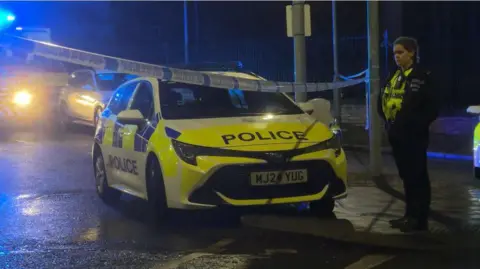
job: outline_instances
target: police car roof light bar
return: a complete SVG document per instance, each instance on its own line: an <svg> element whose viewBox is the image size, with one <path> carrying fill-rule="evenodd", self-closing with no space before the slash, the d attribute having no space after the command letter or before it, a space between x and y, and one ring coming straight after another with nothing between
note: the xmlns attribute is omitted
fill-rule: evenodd
<svg viewBox="0 0 480 269"><path fill-rule="evenodd" d="M240 61L232 61L224 63L214 62L204 62L185 64L179 64L169 65L170 67L190 70L202 72L235 72L247 74L258 78L262 77L252 71L244 69L244 64Z"/></svg>

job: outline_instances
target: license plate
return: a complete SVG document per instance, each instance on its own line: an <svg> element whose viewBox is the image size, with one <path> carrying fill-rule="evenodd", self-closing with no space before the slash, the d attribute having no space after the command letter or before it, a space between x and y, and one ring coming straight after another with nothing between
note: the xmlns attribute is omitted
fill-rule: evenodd
<svg viewBox="0 0 480 269"><path fill-rule="evenodd" d="M299 183L303 183L307 182L308 178L307 171L306 169L299 169L297 170L276 171L260 172L254 172L250 174L251 185L258 186L277 185L294 184Z"/></svg>

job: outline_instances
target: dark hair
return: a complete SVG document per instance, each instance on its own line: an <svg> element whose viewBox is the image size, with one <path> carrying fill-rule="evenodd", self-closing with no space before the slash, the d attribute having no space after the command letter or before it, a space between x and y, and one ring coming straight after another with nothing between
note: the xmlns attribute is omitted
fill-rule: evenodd
<svg viewBox="0 0 480 269"><path fill-rule="evenodd" d="M413 60L418 62L419 61L418 54L418 50L419 50L417 41L415 38L402 36L396 39L393 44L394 46L397 45L402 45L406 50L410 52L414 52Z"/></svg>

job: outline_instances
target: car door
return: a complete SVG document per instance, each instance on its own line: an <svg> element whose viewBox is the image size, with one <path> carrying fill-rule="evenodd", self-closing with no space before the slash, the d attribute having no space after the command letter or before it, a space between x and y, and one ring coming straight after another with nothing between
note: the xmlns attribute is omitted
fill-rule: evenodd
<svg viewBox="0 0 480 269"><path fill-rule="evenodd" d="M95 75L93 71L89 70L82 70L73 72L69 80L68 85L64 94L64 99L66 99L69 111L71 116L75 118L87 121L92 121L94 116L94 110L97 102L96 101L98 98L96 91L95 79Z"/></svg>
<svg viewBox="0 0 480 269"><path fill-rule="evenodd" d="M146 157L146 147L148 140L153 132L155 127L150 124L154 119L155 112L153 90L152 85L147 81L141 81L137 87L128 108L130 110L136 110L140 111L144 118L147 120L145 125L138 126L131 124L120 125L118 128L119 135L122 140L122 144L121 153L127 166L128 173L122 174L123 178L122 179L131 189L141 195L146 193L145 177Z"/></svg>
<svg viewBox="0 0 480 269"><path fill-rule="evenodd" d="M115 92L106 108L102 113L102 124L104 128L104 133L103 137L102 150L110 183L116 185L120 188L126 185L128 186L128 171L125 167L124 163L125 151L122 149L123 145L123 134L118 130L123 126L117 122L117 115L121 112L127 109L137 86L138 82L133 81L119 87Z"/></svg>

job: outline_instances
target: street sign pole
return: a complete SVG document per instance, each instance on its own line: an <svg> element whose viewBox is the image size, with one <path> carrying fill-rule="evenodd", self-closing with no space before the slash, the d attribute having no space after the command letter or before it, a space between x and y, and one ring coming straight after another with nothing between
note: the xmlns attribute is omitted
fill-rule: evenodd
<svg viewBox="0 0 480 269"><path fill-rule="evenodd" d="M188 64L189 62L189 42L188 23L188 4L187 0L184 0L184 5L183 9L184 13L183 20L184 18L184 60L185 64Z"/></svg>
<svg viewBox="0 0 480 269"><path fill-rule="evenodd" d="M307 83L306 52L306 47L305 36L311 36L310 13L310 5L305 5L305 1L293 0L291 6L287 6L287 34L289 37L293 37L294 49L294 66L295 82L300 83ZM307 96L306 92L295 92L295 102L307 102Z"/></svg>
<svg viewBox="0 0 480 269"><path fill-rule="evenodd" d="M367 76L368 80L367 87L368 85L369 129L370 163L370 171L372 176L380 176L382 171L381 166L381 146L382 140L380 119L377 113L377 99L380 93L379 64L379 20L378 22L379 14L379 1L367 1L368 51L368 72Z"/></svg>
<svg viewBox="0 0 480 269"><path fill-rule="evenodd" d="M336 0L332 0L332 25L333 57L333 61L334 77L332 81L337 82L339 77L338 62L338 42L337 31L336 8ZM337 119L338 123L341 124L341 89L337 88L333 90L333 102L334 118Z"/></svg>

